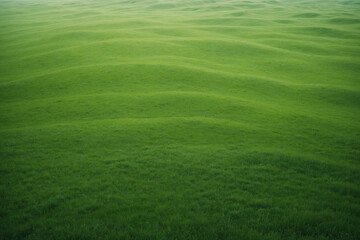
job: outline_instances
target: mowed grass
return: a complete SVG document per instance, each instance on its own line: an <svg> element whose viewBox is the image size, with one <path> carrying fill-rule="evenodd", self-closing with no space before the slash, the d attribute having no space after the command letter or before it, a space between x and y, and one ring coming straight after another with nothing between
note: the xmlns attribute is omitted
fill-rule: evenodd
<svg viewBox="0 0 360 240"><path fill-rule="evenodd" d="M77 0L64 1L46 0L0 0L0 239L310 239L360 239L360 233L360 124L360 3L356 0L166 0L91 1Z"/></svg>

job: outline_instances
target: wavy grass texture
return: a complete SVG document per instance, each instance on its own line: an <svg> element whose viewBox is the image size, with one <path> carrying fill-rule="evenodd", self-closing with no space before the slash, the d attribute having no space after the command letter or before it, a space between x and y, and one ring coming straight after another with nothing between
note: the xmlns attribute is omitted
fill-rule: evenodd
<svg viewBox="0 0 360 240"><path fill-rule="evenodd" d="M68 239L215 239L307 239L320 240L360 238L360 164L360 3L355 0L65 0L0 0L0 239Z"/></svg>

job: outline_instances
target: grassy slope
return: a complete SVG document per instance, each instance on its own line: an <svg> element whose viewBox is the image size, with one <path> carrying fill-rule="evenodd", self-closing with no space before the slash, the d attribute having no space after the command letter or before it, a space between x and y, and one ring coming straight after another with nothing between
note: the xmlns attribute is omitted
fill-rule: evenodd
<svg viewBox="0 0 360 240"><path fill-rule="evenodd" d="M123 1L51 1L1 0L0 5L0 172L1 182L0 239L97 239L101 238L148 239L352 239L359 237L360 213L359 165L360 45L360 6L356 0L295 0L223 1L197 0L159 1L155 0Z"/></svg>

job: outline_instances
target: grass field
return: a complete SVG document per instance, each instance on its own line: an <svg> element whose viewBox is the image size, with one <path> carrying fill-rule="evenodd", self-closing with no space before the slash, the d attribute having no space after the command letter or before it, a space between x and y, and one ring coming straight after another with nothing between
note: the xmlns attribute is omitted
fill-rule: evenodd
<svg viewBox="0 0 360 240"><path fill-rule="evenodd" d="M0 0L0 239L210 239L360 239L360 2L356 0L121 0Z"/></svg>

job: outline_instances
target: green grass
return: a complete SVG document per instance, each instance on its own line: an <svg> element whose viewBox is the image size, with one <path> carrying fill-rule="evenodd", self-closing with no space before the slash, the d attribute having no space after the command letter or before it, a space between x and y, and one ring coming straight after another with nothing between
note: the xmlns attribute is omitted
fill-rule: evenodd
<svg viewBox="0 0 360 240"><path fill-rule="evenodd" d="M0 0L0 239L287 239L360 239L360 3L356 0L130 0L126 1L104 0Z"/></svg>

